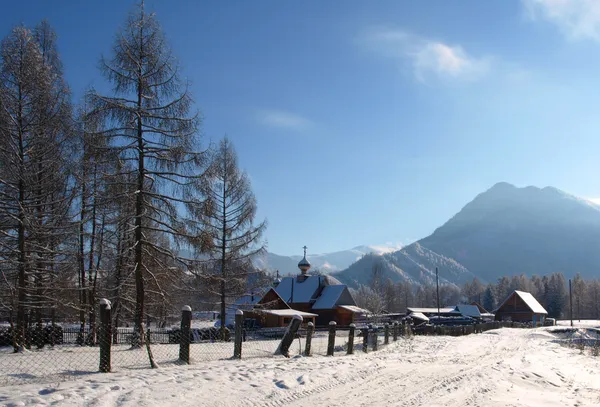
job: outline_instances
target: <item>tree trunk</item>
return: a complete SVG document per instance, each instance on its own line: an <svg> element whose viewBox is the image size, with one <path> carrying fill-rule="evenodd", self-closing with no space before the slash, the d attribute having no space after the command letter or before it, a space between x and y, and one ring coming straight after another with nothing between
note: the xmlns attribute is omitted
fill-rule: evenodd
<svg viewBox="0 0 600 407"><path fill-rule="evenodd" d="M87 191L86 186L86 164L83 163L82 185L81 192L81 205L79 231L79 286L80 308L80 313L79 317L80 321L80 330L78 335L77 342L79 345L83 345L85 340L84 332L85 328L86 314L87 305L86 284L85 261L84 249L85 247L85 218L87 209L86 206L86 195Z"/></svg>
<svg viewBox="0 0 600 407"><path fill-rule="evenodd" d="M16 338L14 351L17 352L23 348L25 337L25 305L27 297L26 294L26 267L25 238L25 215L24 211L25 205L25 187L23 179L24 173L24 153L22 113L21 99L22 100L21 90L19 87L19 111L18 122L19 152L20 166L18 188L18 200L19 204L18 225L18 251L19 255L18 276L18 293Z"/></svg>
<svg viewBox="0 0 600 407"><path fill-rule="evenodd" d="M226 277L227 279L226 270L226 242L227 244L226 236L227 230L226 205L227 169L226 160L224 163L224 173L223 184L222 221L221 258L221 333L221 340L225 340L225 333L226 325L225 327L226 315Z"/></svg>

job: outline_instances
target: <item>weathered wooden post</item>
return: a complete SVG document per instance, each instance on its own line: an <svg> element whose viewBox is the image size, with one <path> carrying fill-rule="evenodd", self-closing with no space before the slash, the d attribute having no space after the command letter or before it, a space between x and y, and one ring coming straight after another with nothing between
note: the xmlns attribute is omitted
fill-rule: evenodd
<svg viewBox="0 0 600 407"><path fill-rule="evenodd" d="M111 346L112 342L111 309L111 302L107 299L104 298L99 300L100 308L100 351L99 372L111 372Z"/></svg>
<svg viewBox="0 0 600 407"><path fill-rule="evenodd" d="M398 322L396 321L394 322L393 323L393 330L392 328L393 336L393 340L394 342L398 340Z"/></svg>
<svg viewBox="0 0 600 407"><path fill-rule="evenodd" d="M276 351L275 354L281 354L285 356L285 357L289 357L289 349L303 320L300 315L294 315L283 337L281 342Z"/></svg>
<svg viewBox="0 0 600 407"><path fill-rule="evenodd" d="M348 345L347 352L349 355L354 353L354 344L355 328L355 324L351 323L349 327Z"/></svg>
<svg viewBox="0 0 600 407"><path fill-rule="evenodd" d="M334 321L330 321L329 326L328 346L327 349L327 356L333 356L334 354L335 339L336 333L336 322Z"/></svg>
<svg viewBox="0 0 600 407"><path fill-rule="evenodd" d="M373 329L372 332L372 347L373 351L377 351L378 349L378 342L377 333L376 329Z"/></svg>
<svg viewBox="0 0 600 407"><path fill-rule="evenodd" d="M363 345L362 349L364 353L367 353L368 351L369 330L368 328L364 328L360 331L362 332L363 340Z"/></svg>
<svg viewBox="0 0 600 407"><path fill-rule="evenodd" d="M238 309L235 316L235 327L234 350L234 359L241 359L242 349L243 330L243 326L244 316L243 311Z"/></svg>
<svg viewBox="0 0 600 407"><path fill-rule="evenodd" d="M314 326L313 322L309 322L307 325L307 333L305 347L305 353L304 351L305 356L311 356L311 348L312 338L314 330Z"/></svg>
<svg viewBox="0 0 600 407"><path fill-rule="evenodd" d="M384 328L384 344L387 345L389 344L389 324L387 323L385 323Z"/></svg>
<svg viewBox="0 0 600 407"><path fill-rule="evenodd" d="M182 313L180 329L180 343L179 360L185 363L189 364L190 358L190 332L192 315L192 311L190 306L186 305L182 307Z"/></svg>
<svg viewBox="0 0 600 407"><path fill-rule="evenodd" d="M158 367L154 360L150 345L151 343L151 332L149 327L148 327L145 335L146 337L145 344L151 367L153 369Z"/></svg>

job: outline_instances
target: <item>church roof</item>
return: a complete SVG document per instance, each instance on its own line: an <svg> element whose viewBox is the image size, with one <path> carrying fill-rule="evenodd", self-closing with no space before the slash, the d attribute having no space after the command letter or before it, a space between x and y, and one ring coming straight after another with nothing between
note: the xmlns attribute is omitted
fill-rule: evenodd
<svg viewBox="0 0 600 407"><path fill-rule="evenodd" d="M347 287L341 284L338 280L330 276L315 276L309 275L304 279L300 279L296 277L284 277L275 290L281 297L285 301L289 303L309 303L312 299L316 300L321 287L338 286Z"/></svg>
<svg viewBox="0 0 600 407"><path fill-rule="evenodd" d="M356 304L349 292L347 286L343 285L331 285L325 287L321 293L317 300L314 304L312 308L316 310L319 309L333 309L337 305L356 305Z"/></svg>

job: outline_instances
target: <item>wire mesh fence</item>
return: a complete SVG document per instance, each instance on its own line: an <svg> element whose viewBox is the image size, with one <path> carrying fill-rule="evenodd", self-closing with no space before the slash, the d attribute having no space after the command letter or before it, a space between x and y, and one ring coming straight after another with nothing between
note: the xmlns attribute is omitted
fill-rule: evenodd
<svg viewBox="0 0 600 407"><path fill-rule="evenodd" d="M117 371L183 364L195 364L234 358L236 337L235 330L215 328L211 322L201 323L194 326L165 328L151 327L138 334L132 327L112 327L100 316L98 325L81 327L67 321L29 327L24 331L21 343L15 343L18 336L11 325L0 325L0 386L39 381L49 382L68 380L84 374L106 371ZM400 337L412 334L413 327L398 325L364 325L352 330L348 327L334 327L335 333L331 331L332 326L307 329L304 324L295 334L289 350L289 356L307 355L307 342L310 335L310 356L339 356L347 354L352 342L352 353L372 352L379 350ZM286 327L273 328L239 329L237 342L241 349L241 359L272 357L276 353L286 332ZM463 335L506 326L522 326L518 324L491 323L472 327L416 328L413 333L424 335L432 334ZM184 342L187 349L187 357L182 352ZM186 341L183 332L190 335ZM330 337L333 341L330 347Z"/></svg>
<svg viewBox="0 0 600 407"><path fill-rule="evenodd" d="M108 330L101 324L91 330L88 326L82 328L69 322L57 323L27 330L23 346L14 347L14 334L10 326L0 326L0 385L9 385L30 382L67 380L86 374L102 371L118 371L181 364L181 328L153 328L145 330L141 346L136 346L136 333L131 327L118 327ZM189 348L189 364L233 358L234 353L234 334L228 329L222 330L212 327L190 329ZM242 345L242 359L274 356L286 331L286 327L243 330ZM311 356L327 356L329 332L327 328L319 328L312 333ZM297 332L289 350L290 356L306 354L307 331L305 327ZM335 330L334 355L347 354L349 331L347 327ZM357 329L354 344L355 353L362 350L361 331ZM379 334L378 341L381 345L383 340Z"/></svg>

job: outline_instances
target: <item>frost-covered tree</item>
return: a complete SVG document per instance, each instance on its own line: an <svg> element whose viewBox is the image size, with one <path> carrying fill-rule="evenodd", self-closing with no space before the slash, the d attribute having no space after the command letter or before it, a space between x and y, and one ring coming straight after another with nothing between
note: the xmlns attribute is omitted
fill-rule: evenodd
<svg viewBox="0 0 600 407"><path fill-rule="evenodd" d="M509 278L506 276L502 276L504 277L499 278L496 285L496 297L498 301L504 301L508 296L511 293L510 282Z"/></svg>
<svg viewBox="0 0 600 407"><path fill-rule="evenodd" d="M600 319L600 280L592 280L587 284L586 295L588 299L589 309L586 318Z"/></svg>
<svg viewBox="0 0 600 407"><path fill-rule="evenodd" d="M586 288L586 283L578 272L572 280L572 285L573 311L573 317L577 319L582 319L582 312L585 308L587 303L585 296Z"/></svg>
<svg viewBox="0 0 600 407"><path fill-rule="evenodd" d="M2 42L0 50L0 259L4 286L1 291L9 294L9 300L3 299L1 304L12 314L16 311L16 331L15 351L25 343L25 326L27 314L41 322L42 309L56 308L57 279L69 266L69 231L70 181L68 159L70 155L72 122L69 90L62 76L62 69L56 48L56 36L47 22L43 22L33 30L18 25Z"/></svg>
<svg viewBox="0 0 600 407"><path fill-rule="evenodd" d="M366 285L360 285L357 290L353 292L353 296L358 306L369 311L374 315L378 315L382 313L384 306L383 298L370 287Z"/></svg>
<svg viewBox="0 0 600 407"><path fill-rule="evenodd" d="M412 285L408 282L398 282L395 286L397 300L400 304L399 311L406 312L406 309L411 306L414 306L414 296L413 289Z"/></svg>
<svg viewBox="0 0 600 407"><path fill-rule="evenodd" d="M466 298L467 302L477 301L481 301L481 296L485 289L479 280L475 277L471 282L467 282L463 285L462 294Z"/></svg>
<svg viewBox="0 0 600 407"><path fill-rule="evenodd" d="M170 266L164 263L164 256L182 261L176 252L152 240L151 236L166 235L169 241L176 241L187 234L185 218L179 208L188 201L184 197L188 189L197 183L204 156L199 150L198 130L199 116L192 112L192 102L187 83L180 80L178 63L171 51L155 14L147 13L142 2L129 16L124 26L117 35L110 59L101 58L101 68L104 75L113 86L113 93L107 96L91 90L89 97L94 106L92 116L101 115L109 123L108 128L97 135L109 138L112 151L133 177L124 179L133 183L121 189L134 200L133 222L134 234L131 246L134 255L128 260L132 262L135 282L135 297L134 328L139 339L145 314L146 280L155 278L151 270ZM142 345L140 340L133 345Z"/></svg>

